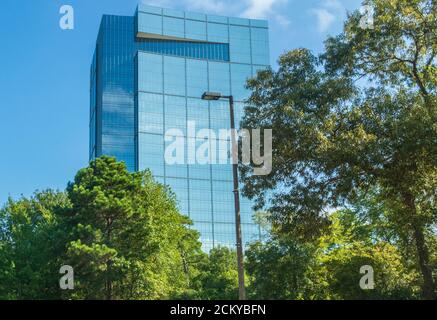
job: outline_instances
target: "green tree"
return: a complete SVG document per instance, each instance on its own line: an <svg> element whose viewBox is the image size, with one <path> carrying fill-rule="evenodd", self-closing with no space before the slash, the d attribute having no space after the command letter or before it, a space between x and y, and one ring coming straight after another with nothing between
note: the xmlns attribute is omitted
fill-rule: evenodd
<svg viewBox="0 0 437 320"><path fill-rule="evenodd" d="M319 238L317 252L315 256L317 267L311 270L311 277L320 285L317 294L324 298L333 299L410 299L417 298L420 289L417 285L419 276L417 272L409 268L408 261L405 260L399 247L378 236L378 224L369 224L367 220L352 210L347 209L333 213L330 218L331 224L327 233ZM359 285L359 280L363 275L359 273L360 268L365 265L372 266L374 273L375 288L371 290L363 290Z"/></svg>
<svg viewBox="0 0 437 320"><path fill-rule="evenodd" d="M49 190L41 192L36 192L31 199L23 198L17 201L9 199L7 203L0 211L0 299L56 299L60 293L58 284L60 263L59 258L63 251L63 233L59 228L59 220L56 214L58 210L66 209L71 205L65 194Z"/></svg>
<svg viewBox="0 0 437 320"><path fill-rule="evenodd" d="M341 210L329 215L330 226L313 242L304 244L298 240L294 239L292 235L272 230L272 237L267 242L252 244L246 253L247 260L246 265L250 280L249 292L251 297L257 299L416 299L420 288L417 285L418 273L410 269L398 247L378 236L376 224L370 224L358 214L351 210ZM360 269L364 264L372 267L374 271L375 286L373 290L362 290L359 284L361 276Z"/></svg>
<svg viewBox="0 0 437 320"><path fill-rule="evenodd" d="M357 200L358 195L372 188L393 214L388 221L399 238L411 239L415 246L416 266L422 277L422 298L432 299L436 289L433 277L429 243L434 238L437 218L436 202L437 166L437 107L436 99L437 71L435 62L437 37L436 2L431 0L373 0L364 2L375 9L373 28L360 28L361 15L357 12L351 14L345 24L343 33L327 40L325 52L317 57L305 49L297 49L279 57L279 71L268 70L259 72L256 78L249 81L248 86L253 92L249 100L242 126L249 129L273 129L273 172L267 176L253 176L253 165L240 165L245 195L257 199L257 208L263 208L268 204L273 223L284 233L292 233L302 241L311 241L318 238L330 225L327 208L340 207Z"/></svg>
<svg viewBox="0 0 437 320"><path fill-rule="evenodd" d="M0 212L0 299L217 299L235 299L238 295L238 278L234 251L226 248L215 248L208 254L202 252L198 233L190 228L191 221L179 213L175 196L169 188L155 182L149 172L129 173L124 164L108 156L93 160L88 167L79 171L64 193L50 191L38 192L30 199L24 198L17 201L10 199ZM65 264L74 268L74 290L60 290L59 285L59 268Z"/></svg>
<svg viewBox="0 0 437 320"><path fill-rule="evenodd" d="M193 285L198 294L197 298L212 300L223 300L238 299L238 274L237 267L236 252L226 247L216 247L211 250L207 258L199 267L200 271L198 275L194 280Z"/></svg>
<svg viewBox="0 0 437 320"><path fill-rule="evenodd" d="M116 162L115 158L103 157L91 162L90 166L79 171L73 182L69 184L67 190L72 206L63 213L65 226L70 233L64 262L74 267L76 283L76 288L71 295L74 298L97 299L161 299L180 294L189 288L191 277L195 275L195 268L193 264L196 255L201 255L197 232L188 228L191 223L189 219L178 212L177 204L174 194L166 187L155 182L149 172L128 173L124 163Z"/></svg>
<svg viewBox="0 0 437 320"><path fill-rule="evenodd" d="M258 242L251 245L246 252L246 267L250 282L248 290L250 298L257 299L272 299L276 300L299 299L303 299L308 297L308 288L310 279L308 279L307 274L309 266L314 260L314 255L315 251L311 245L303 245L299 242L289 239L272 239L264 243Z"/></svg>

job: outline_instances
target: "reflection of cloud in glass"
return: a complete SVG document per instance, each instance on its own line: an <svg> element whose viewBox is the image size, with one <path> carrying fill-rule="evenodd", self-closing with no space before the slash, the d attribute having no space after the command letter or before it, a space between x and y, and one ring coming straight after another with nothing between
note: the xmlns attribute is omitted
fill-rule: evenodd
<svg viewBox="0 0 437 320"><path fill-rule="evenodd" d="M192 11L206 12L220 15L231 16L236 16L254 19L265 19L267 18L276 20L281 25L285 27L289 25L289 22L287 18L281 14L284 8L288 4L288 0L248 0L244 1L224 0L182 0L178 2L178 6L185 9L185 10ZM175 1L167 0L143 0L143 3L147 5L157 6L171 8L175 7Z"/></svg>

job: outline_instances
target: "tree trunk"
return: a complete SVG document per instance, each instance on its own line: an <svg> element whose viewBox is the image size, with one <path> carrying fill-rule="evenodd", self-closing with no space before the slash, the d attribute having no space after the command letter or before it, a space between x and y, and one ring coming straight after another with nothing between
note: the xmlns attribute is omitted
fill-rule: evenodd
<svg viewBox="0 0 437 320"><path fill-rule="evenodd" d="M417 215L414 198L410 193L404 193L404 200L407 207L410 212L411 223L413 231L413 235L416 247L418 257L418 261L423 280L422 293L422 297L427 300L432 300L433 298L434 285L433 281L432 272L429 262L429 251L425 241L425 237L423 231L423 227L418 218Z"/></svg>
<svg viewBox="0 0 437 320"><path fill-rule="evenodd" d="M419 263L424 282L422 289L422 295L424 299L431 300L433 299L434 284L433 283L432 271L429 264L429 252L425 240L422 228L417 225L413 226L414 230L414 235L419 261Z"/></svg>

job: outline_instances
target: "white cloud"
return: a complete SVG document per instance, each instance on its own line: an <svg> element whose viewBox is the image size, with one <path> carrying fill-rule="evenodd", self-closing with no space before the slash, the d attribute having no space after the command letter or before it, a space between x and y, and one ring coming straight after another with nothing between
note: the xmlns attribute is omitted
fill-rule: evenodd
<svg viewBox="0 0 437 320"><path fill-rule="evenodd" d="M317 8L319 9L313 9L312 11L314 15L316 15L318 22L318 30L321 32L326 32L334 21L335 21L335 16L325 9Z"/></svg>
<svg viewBox="0 0 437 320"><path fill-rule="evenodd" d="M286 6L289 0L219 0L182 0L177 2L169 0L143 0L142 2L146 4L171 8L178 7L186 10L199 11L214 14L245 17L246 18L275 20L279 24L284 27L288 26L290 22L285 16L280 13L282 8Z"/></svg>
<svg viewBox="0 0 437 320"><path fill-rule="evenodd" d="M323 0L321 6L317 8L311 10L311 13L316 16L318 25L319 32L323 33L327 31L335 21L341 19L345 12L345 8L339 0Z"/></svg>
<svg viewBox="0 0 437 320"><path fill-rule="evenodd" d="M344 11L344 8L342 4L339 0L325 0L324 2L324 6L338 12Z"/></svg>
<svg viewBox="0 0 437 320"><path fill-rule="evenodd" d="M282 26L284 27L288 27L290 25L291 21L286 17L280 14L277 14L275 17L276 21Z"/></svg>
<svg viewBox="0 0 437 320"><path fill-rule="evenodd" d="M215 13L220 14L224 13L227 10L232 9L226 3L226 1L214 0L185 0L181 2L183 2L188 10L198 10Z"/></svg>
<svg viewBox="0 0 437 320"><path fill-rule="evenodd" d="M248 6L246 10L242 13L242 16L244 16L252 18L266 18L272 11L272 7L279 2L277 1L279 0L252 0L248 1Z"/></svg>

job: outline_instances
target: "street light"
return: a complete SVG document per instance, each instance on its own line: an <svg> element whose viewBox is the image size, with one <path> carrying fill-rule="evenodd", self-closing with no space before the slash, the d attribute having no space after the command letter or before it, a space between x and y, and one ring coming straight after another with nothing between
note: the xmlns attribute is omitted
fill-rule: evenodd
<svg viewBox="0 0 437 320"><path fill-rule="evenodd" d="M218 100L222 97L221 93L213 92L204 92L202 95L202 99L205 100L211 101L212 100Z"/></svg>
<svg viewBox="0 0 437 320"><path fill-rule="evenodd" d="M231 139L232 149L233 177L235 213L236 238L238 271L239 293L239 300L245 300L246 298L244 280L243 250L242 245L241 221L240 212L239 186L238 184L238 147L235 130L234 104L233 95L224 96L220 93L214 92L205 92L202 96L203 100L213 101L221 99L229 99L230 111Z"/></svg>

